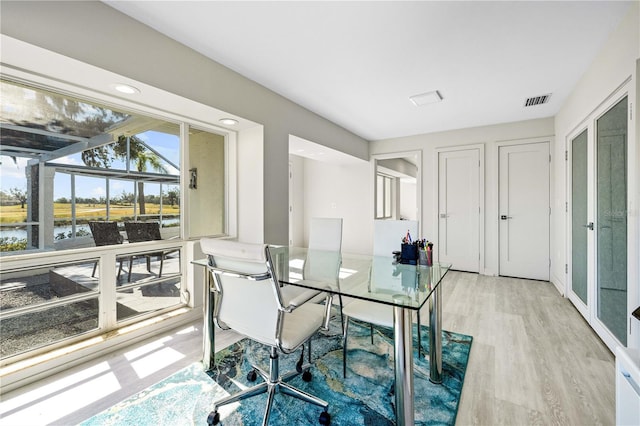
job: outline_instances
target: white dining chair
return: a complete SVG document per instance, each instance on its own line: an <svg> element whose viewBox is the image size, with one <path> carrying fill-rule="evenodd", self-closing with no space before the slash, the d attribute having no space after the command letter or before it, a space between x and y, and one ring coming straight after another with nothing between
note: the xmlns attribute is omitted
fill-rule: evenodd
<svg viewBox="0 0 640 426"><path fill-rule="evenodd" d="M343 314L343 374L346 378L348 328L350 319L368 323L371 331L371 341L373 345L373 325L393 328L393 308L385 304L362 300L356 300L345 305L342 310ZM380 257L389 257L389 265L382 265L382 269L392 268L393 252L401 250L402 239L409 233L412 238L418 238L418 222L403 220L374 220L374 240L373 255ZM375 270L371 269L371 283L384 285L384 279L391 276L391 270ZM421 354L420 313L417 311L419 357ZM376 276L382 277L377 280ZM376 265L379 269L381 265Z"/></svg>
<svg viewBox="0 0 640 426"><path fill-rule="evenodd" d="M310 230L307 254L303 266L303 279L330 283L332 287L339 288L339 275L341 264L341 255L343 218L325 218L313 217L310 222ZM339 293L338 304L340 308L341 321L343 328L342 308L343 304L341 295ZM320 292L312 301L321 302L326 299Z"/></svg>

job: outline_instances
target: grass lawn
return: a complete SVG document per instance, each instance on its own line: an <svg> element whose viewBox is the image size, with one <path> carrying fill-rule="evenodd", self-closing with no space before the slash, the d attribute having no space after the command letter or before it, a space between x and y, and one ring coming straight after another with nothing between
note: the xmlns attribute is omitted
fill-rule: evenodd
<svg viewBox="0 0 640 426"><path fill-rule="evenodd" d="M76 204L76 219L80 221L98 218L106 218L106 204ZM27 206L23 210L20 205L12 205L10 206L0 206L0 221L4 224L27 222ZM133 205L110 205L110 219L115 220L122 217L133 217L134 213ZM54 203L54 219L71 219L71 204L65 203ZM175 206L163 205L163 215L177 215L181 212L179 206ZM146 214L159 214L160 208L159 204L146 203Z"/></svg>

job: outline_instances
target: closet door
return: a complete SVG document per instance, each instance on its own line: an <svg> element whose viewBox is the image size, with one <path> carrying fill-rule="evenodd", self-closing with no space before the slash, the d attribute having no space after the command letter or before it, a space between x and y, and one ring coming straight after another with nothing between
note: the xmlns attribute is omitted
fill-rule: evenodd
<svg viewBox="0 0 640 426"><path fill-rule="evenodd" d="M597 167L596 173L597 211L596 257L597 279L596 295L597 305L597 319L626 347L627 329L627 155L627 96L596 120L596 145Z"/></svg>
<svg viewBox="0 0 640 426"><path fill-rule="evenodd" d="M549 281L549 245L550 211L549 142L531 143L499 146L499 275Z"/></svg>
<svg viewBox="0 0 640 426"><path fill-rule="evenodd" d="M589 190L588 139L589 131L585 129L576 136L571 139L570 146L571 160L570 187L571 209L570 214L571 232L570 241L571 269L569 273L570 291L569 298L585 318L589 318L588 308L589 300L588 268L589 248L589 235L593 229L593 222L589 222Z"/></svg>
<svg viewBox="0 0 640 426"><path fill-rule="evenodd" d="M479 272L480 254L480 149L475 149L439 152L438 205L439 214L438 225L439 238L438 257L440 262L451 263L454 270L473 272Z"/></svg>
<svg viewBox="0 0 640 426"><path fill-rule="evenodd" d="M568 294L571 301L612 351L619 345L626 346L628 333L628 233L627 229L628 205L628 97L623 96L604 105L589 118L585 128L570 137L568 145L569 160L569 229L568 276L569 288Z"/></svg>

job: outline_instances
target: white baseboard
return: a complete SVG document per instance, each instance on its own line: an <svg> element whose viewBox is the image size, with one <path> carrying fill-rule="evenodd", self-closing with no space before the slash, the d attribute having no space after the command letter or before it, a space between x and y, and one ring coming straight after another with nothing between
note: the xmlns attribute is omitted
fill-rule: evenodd
<svg viewBox="0 0 640 426"><path fill-rule="evenodd" d="M552 272L551 274L550 281L556 288L560 294L564 297L566 297L565 292L566 288L565 287L564 279L562 279Z"/></svg>

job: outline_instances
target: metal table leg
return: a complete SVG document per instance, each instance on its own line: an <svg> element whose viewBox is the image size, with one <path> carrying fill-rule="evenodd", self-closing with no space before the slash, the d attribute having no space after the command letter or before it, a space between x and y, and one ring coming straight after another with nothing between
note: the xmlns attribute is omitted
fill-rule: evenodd
<svg viewBox="0 0 640 426"><path fill-rule="evenodd" d="M429 301L430 331L430 345L429 349L430 363L430 381L437 384L442 384L442 300L441 296L440 285L437 285L432 294Z"/></svg>
<svg viewBox="0 0 640 426"><path fill-rule="evenodd" d="M214 364L215 351L214 338L213 310L214 306L214 294L212 290L212 285L211 272L205 267L204 276L204 296L203 300L204 304L203 339L203 365L206 370L209 370Z"/></svg>
<svg viewBox="0 0 640 426"><path fill-rule="evenodd" d="M414 425L414 408L413 359L412 336L412 310L394 306L394 335L395 377L396 424L399 426L410 426Z"/></svg>

